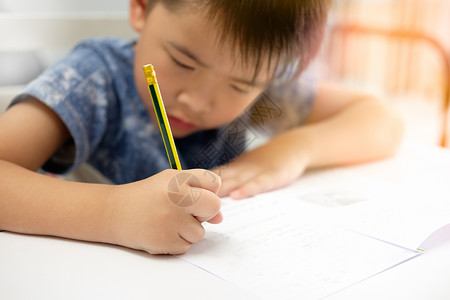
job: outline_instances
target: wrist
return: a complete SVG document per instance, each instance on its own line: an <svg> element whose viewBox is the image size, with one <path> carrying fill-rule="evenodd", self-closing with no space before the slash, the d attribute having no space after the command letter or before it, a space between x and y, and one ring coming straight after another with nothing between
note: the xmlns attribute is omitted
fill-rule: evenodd
<svg viewBox="0 0 450 300"><path fill-rule="evenodd" d="M115 186L110 186L108 190L105 195L105 200L103 204L104 209L104 213L102 215L102 230L105 240L105 242L118 245L124 245L127 243L125 235L122 233L126 231L126 225L123 221L123 215L125 211L123 204L124 195L123 191L126 185L117 185Z"/></svg>
<svg viewBox="0 0 450 300"><path fill-rule="evenodd" d="M118 222L116 217L118 208L117 197L119 186L99 184L83 184L83 193L85 197L82 201L83 203L80 207L80 219L78 225L84 227L79 229L80 239L85 239L97 242L117 244L118 238L118 233L117 228L119 228Z"/></svg>

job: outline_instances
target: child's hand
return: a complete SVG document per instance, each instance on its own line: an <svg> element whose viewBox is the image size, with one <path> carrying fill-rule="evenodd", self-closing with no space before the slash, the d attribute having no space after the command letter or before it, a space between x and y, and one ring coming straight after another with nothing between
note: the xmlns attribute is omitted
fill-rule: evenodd
<svg viewBox="0 0 450 300"><path fill-rule="evenodd" d="M179 254L187 252L191 245L203 239L205 231L201 224L202 222L219 223L223 220L220 212L221 202L220 198L216 195L221 185L221 178L207 170L196 169L183 171L167 170L144 180L126 185L118 186L118 191L112 196L113 200L111 206L111 220L114 239L116 243L128 247L145 251L152 254Z"/></svg>
<svg viewBox="0 0 450 300"><path fill-rule="evenodd" d="M245 153L238 157L227 165L221 166L213 170L215 173L220 175L222 179L222 186L219 192L219 196L229 196L234 199L239 199L282 187L292 182L300 176L308 166L309 162L309 153L307 149L299 147L298 141L293 142L292 137L289 132L281 135L262 146L251 151Z"/></svg>

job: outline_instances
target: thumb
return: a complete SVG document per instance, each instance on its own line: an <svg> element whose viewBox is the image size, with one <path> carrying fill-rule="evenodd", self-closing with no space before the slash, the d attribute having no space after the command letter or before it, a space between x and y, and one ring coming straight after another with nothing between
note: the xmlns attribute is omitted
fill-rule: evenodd
<svg viewBox="0 0 450 300"><path fill-rule="evenodd" d="M223 216L221 212L220 212L211 219L206 222L213 224L218 224L222 222L223 220Z"/></svg>

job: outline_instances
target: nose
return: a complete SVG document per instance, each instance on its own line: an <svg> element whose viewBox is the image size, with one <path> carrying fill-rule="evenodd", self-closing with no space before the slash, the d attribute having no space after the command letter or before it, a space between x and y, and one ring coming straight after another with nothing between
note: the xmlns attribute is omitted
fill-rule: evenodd
<svg viewBox="0 0 450 300"><path fill-rule="evenodd" d="M205 85L197 84L191 84L182 90L177 94L177 99L178 103L186 107L191 111L195 113L207 113L211 111L214 104L214 100L213 89Z"/></svg>

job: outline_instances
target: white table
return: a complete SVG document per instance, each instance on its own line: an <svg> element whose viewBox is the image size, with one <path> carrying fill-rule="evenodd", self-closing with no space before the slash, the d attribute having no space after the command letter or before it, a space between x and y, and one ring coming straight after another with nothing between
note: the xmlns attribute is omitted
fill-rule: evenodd
<svg viewBox="0 0 450 300"><path fill-rule="evenodd" d="M0 232L0 299L189 299L257 299L255 296L185 261L173 256L152 256L145 253L115 246L83 242L50 237L30 236L4 232ZM450 299L450 236L447 240L422 255L330 296L329 299ZM412 185L419 184L442 185L442 191L450 196L450 188L444 188L450 184L450 151L431 146L407 143L395 158L361 166L358 170L365 175L392 181L407 181Z"/></svg>

